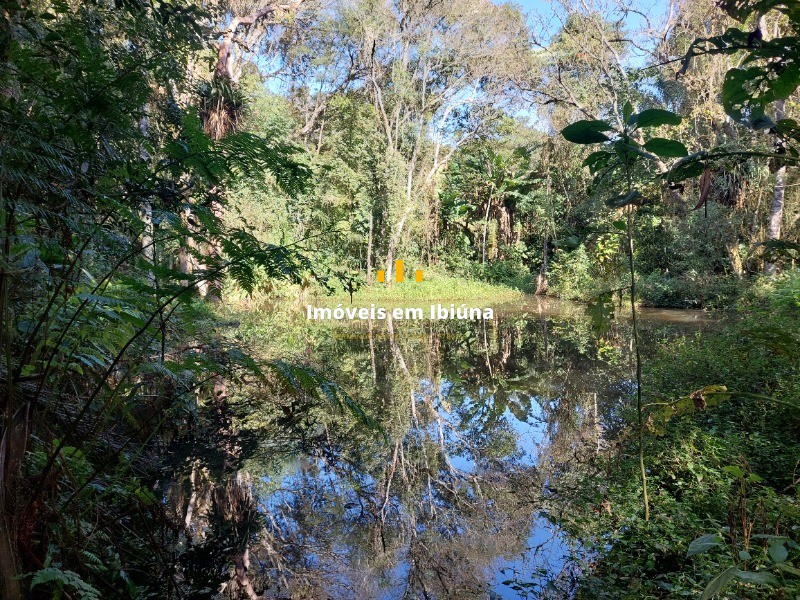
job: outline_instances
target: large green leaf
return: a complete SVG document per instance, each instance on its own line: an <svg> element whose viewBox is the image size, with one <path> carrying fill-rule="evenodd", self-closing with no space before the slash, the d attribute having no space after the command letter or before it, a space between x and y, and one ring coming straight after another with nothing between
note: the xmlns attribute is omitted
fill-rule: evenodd
<svg viewBox="0 0 800 600"><path fill-rule="evenodd" d="M800 138L800 125L796 120L790 119L780 119L775 125L776 132L779 134L791 137Z"/></svg>
<svg viewBox="0 0 800 600"><path fill-rule="evenodd" d="M701 595L700 600L707 600L713 597L723 590L736 578L739 571L735 565L727 569L711 580Z"/></svg>
<svg viewBox="0 0 800 600"><path fill-rule="evenodd" d="M768 105L778 100L786 100L800 85L800 70L795 62L783 65L777 64L730 69L726 74L722 89L722 99L723 107L728 115L738 121L743 121L749 117L753 122L764 113Z"/></svg>
<svg viewBox="0 0 800 600"><path fill-rule="evenodd" d="M722 468L723 471L731 474L738 479L744 478L744 472L742 468L738 466L734 465L729 465L731 466L726 466Z"/></svg>
<svg viewBox="0 0 800 600"><path fill-rule="evenodd" d="M722 96L721 96L723 107L726 113L737 121L743 120L743 111L747 109L752 101L751 95L748 90L748 85L761 74L762 70L756 66L748 69L731 69L726 73L722 88Z"/></svg>
<svg viewBox="0 0 800 600"><path fill-rule="evenodd" d="M700 152L683 158L675 163L667 175L669 182L680 182L701 175L707 167L706 153Z"/></svg>
<svg viewBox="0 0 800 600"><path fill-rule="evenodd" d="M707 534L699 537L692 541L689 545L687 553L687 557L693 556L706 551L714 547L721 546L723 541L722 536L718 533L711 534Z"/></svg>
<svg viewBox="0 0 800 600"><path fill-rule="evenodd" d="M578 237L574 236L566 236L566 237L553 240L553 244L557 247L567 250L572 250L576 248L580 245L580 241Z"/></svg>
<svg viewBox="0 0 800 600"><path fill-rule="evenodd" d="M582 120L571 124L564 128L561 132L565 139L573 143L580 144L586 144L601 143L611 139L602 132L614 129L608 123L598 120Z"/></svg>
<svg viewBox="0 0 800 600"><path fill-rule="evenodd" d="M777 568L782 571L789 573L797 577L800 577L800 570L787 563L777 563Z"/></svg>
<svg viewBox="0 0 800 600"><path fill-rule="evenodd" d="M772 67L777 74L776 78L769 78L768 92L764 94L763 102L769 102L788 99L800 85L800 69L796 62L793 64Z"/></svg>
<svg viewBox="0 0 800 600"><path fill-rule="evenodd" d="M633 107L630 101L626 101L626 102L623 108L623 120L628 121L632 115L633 113Z"/></svg>
<svg viewBox="0 0 800 600"><path fill-rule="evenodd" d="M607 206L614 208L620 208L634 203L637 199L641 198L641 193L635 190L629 193L610 198L605 202Z"/></svg>
<svg viewBox="0 0 800 600"><path fill-rule="evenodd" d="M770 544L769 549L769 553L771 560L775 563L781 563L786 561L788 557L788 551L786 547L782 541L775 541Z"/></svg>
<svg viewBox="0 0 800 600"><path fill-rule="evenodd" d="M736 578L743 582L758 585L774 586L778 585L778 581L771 573L765 572L759 572L743 571L739 570L736 574Z"/></svg>
<svg viewBox="0 0 800 600"><path fill-rule="evenodd" d="M721 0L717 3L723 10L736 19L743 22L750 16L754 14L764 14L770 10L777 10L787 15L794 21L800 21L800 6L796 2L792 2L785 0Z"/></svg>
<svg viewBox="0 0 800 600"><path fill-rule="evenodd" d="M688 156L688 150L681 142L664 138L656 137L645 142L644 146L646 150L662 158L678 158Z"/></svg>
<svg viewBox="0 0 800 600"><path fill-rule="evenodd" d="M589 167L589 169L591 174L595 174L599 171L607 166L609 162L613 157L614 155L604 150L599 151L593 152L586 157L581 165Z"/></svg>
<svg viewBox="0 0 800 600"><path fill-rule="evenodd" d="M75 591L78 597L84 600L98 600L102 597L100 591L82 579L80 575L70 570L64 570L54 567L46 567L36 572L33 577L31 583L31 589L42 584L55 583L58 589L65 586ZM59 597L55 595L52 597Z"/></svg>
<svg viewBox="0 0 800 600"><path fill-rule="evenodd" d="M677 125L681 123L681 117L670 111L659 109L647 109L638 114L631 117L632 124L640 128L647 127L652 127L664 125Z"/></svg>

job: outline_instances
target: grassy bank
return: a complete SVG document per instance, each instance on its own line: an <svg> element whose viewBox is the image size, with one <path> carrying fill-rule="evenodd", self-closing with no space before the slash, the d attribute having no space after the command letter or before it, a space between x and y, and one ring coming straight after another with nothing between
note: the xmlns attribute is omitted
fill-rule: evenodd
<svg viewBox="0 0 800 600"><path fill-rule="evenodd" d="M419 283L407 280L401 283L383 284L376 283L370 286L364 286L353 293L353 304L373 303L396 304L415 302L463 302L467 301L502 302L520 298L524 295L521 291L506 285L433 274L429 275L426 271L426 279ZM349 303L351 298L347 292L339 292L332 296L318 295L313 298L318 303L340 302Z"/></svg>

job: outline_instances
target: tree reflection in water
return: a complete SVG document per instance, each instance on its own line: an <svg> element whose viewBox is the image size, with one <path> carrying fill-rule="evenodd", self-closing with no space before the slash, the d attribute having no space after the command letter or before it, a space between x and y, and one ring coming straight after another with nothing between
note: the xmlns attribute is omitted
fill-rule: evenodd
<svg viewBox="0 0 800 600"><path fill-rule="evenodd" d="M181 443L185 460L165 485L168 504L186 528L179 535L180 575L198 598L568 598L587 556L557 529L557 514L568 507L550 505L547 491L580 469L591 469L592 457L604 449L603 431L618 427L619 409L630 393L625 323L619 323L599 337L581 311L553 316L539 307L490 322L383 322L330 326L307 332L308 355L316 356L315 365L340 384L384 429L383 435L309 398L267 398L253 384L237 386L237 396L207 404L195 431ZM652 322L660 337L678 327Z"/></svg>

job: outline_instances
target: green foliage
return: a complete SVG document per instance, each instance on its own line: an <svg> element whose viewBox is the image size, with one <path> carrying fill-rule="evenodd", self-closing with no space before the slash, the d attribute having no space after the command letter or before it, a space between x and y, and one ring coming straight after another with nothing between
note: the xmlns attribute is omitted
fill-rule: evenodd
<svg viewBox="0 0 800 600"><path fill-rule="evenodd" d="M680 142L653 136L641 144L636 138L638 130L646 128L681 124L681 117L671 112L661 109L648 109L632 114L619 132L609 122L583 120L575 122L562 130L561 135L570 142L581 144L590 144L603 143L608 145L590 155L584 162L596 174L595 185L608 178L631 171L634 163L641 159L658 160L646 151L648 144L660 152L662 157L686 155L685 148ZM624 194L607 200L608 205L617 208L632 204L641 198L641 191L633 189ZM602 132L615 132L611 137Z"/></svg>
<svg viewBox="0 0 800 600"><path fill-rule="evenodd" d="M684 275L666 276L657 272L653 272L641 279L639 297L643 306L678 308L724 308L732 306L745 288L745 284L736 277L702 276L696 273L688 273Z"/></svg>
<svg viewBox="0 0 800 600"><path fill-rule="evenodd" d="M742 22L759 19L751 33L734 27L728 28L722 35L697 39L692 43L683 59L683 65L679 74L686 73L695 57L707 55L744 55L737 65L726 72L721 94L723 108L731 118L757 131L765 130L775 137L776 142L773 155L779 160L789 163L797 163L799 157L800 131L796 120L777 117L773 120L766 112L775 103L790 98L800 85L800 45L797 34L800 29L800 14L792 3L783 3L770 0L725 0L719 4L730 16ZM710 162L734 156L769 156L770 153L756 150L732 151L720 146L691 155L678 164L670 175L671 180L679 181L699 175ZM762 16L773 11L782 12L782 35L770 38L770 32L762 31Z"/></svg>
<svg viewBox="0 0 800 600"><path fill-rule="evenodd" d="M102 597L99 591L81 579L77 573L68 570L64 570L54 567L47 567L34 574L31 580L31 589L37 586L42 585L54 584L56 589L53 597L60 597L64 588L66 588L71 592L75 593L77 597L83 600L98 600Z"/></svg>
<svg viewBox="0 0 800 600"><path fill-rule="evenodd" d="M656 483L654 520L645 525L639 517L629 428L621 426L619 470L604 462L614 513L565 521L577 535L594 534L601 557L583 592L722 596L744 587L755 595L797 592L796 483L790 475L797 452L797 407L798 274L791 270L770 281L739 278L764 258L789 264L798 257L796 225L787 219L783 239L755 245L766 204L760 190L771 176L755 161L771 157L773 170L798 161L798 119L771 117L771 105L792 98L800 84L799 12L793 3L770 0L724 0L720 6L741 22L779 14L777 37L734 27L706 38L657 40L658 56L688 47L679 79L694 61L726 56L721 107L736 123L770 134L774 149L714 113L688 115L700 95L653 68L631 68L632 31L592 9L567 14L543 52L533 51L519 10L459 3L423 7L368 3L309 9L284 27L274 24L235 19L248 2L2 2L0 97L0 379L4 387L0 461L5 487L0 502L0 577L3 594L30 583L32 594L88 598L213 594L223 583L230 553L247 545L253 513L229 486L208 494L211 537L226 549L188 547L183 515L171 514L161 482L175 456L189 456L194 476L229 480L254 450L250 391L274 405L268 432L297 427L310 447L329 435L361 441L348 466L370 463L353 489L365 519L364 492L385 471L369 462L405 424L383 421L361 403L379 381L374 358L345 366L352 389L333 383L330 364L295 353L297 339L313 335L298 325L283 339L257 359L242 349L239 333L202 299L267 305L342 290L333 302L518 301L522 289L549 292L586 302L596 330L612 336L613 296L630 283L632 300L659 306L715 308L740 300L747 313L726 332L676 343L657 367L644 367L654 383L647 411L648 476ZM532 402L499 371L491 397L477 384L452 401L471 424L485 458L506 457L514 444L503 415L526 416ZM383 287L366 280L392 256L425 269L426 281ZM232 34L237 54L280 52L242 65L240 83L216 70L219 36ZM272 61L290 78L280 93L256 71ZM513 117L529 95L539 98L536 127ZM405 440L411 462L438 453L433 444ZM248 331L271 343L279 310ZM465 362L451 380L486 379L482 366ZM731 521L734 503L755 536ZM623 360L622 351L599 341L597 351ZM585 480L577 491L593 502L596 490ZM587 352L587 324L574 340ZM212 583L194 581L205 568Z"/></svg>
<svg viewBox="0 0 800 600"><path fill-rule="evenodd" d="M763 38L766 33L757 28L753 34L731 27L723 35L695 41L684 58L684 72L694 57L709 53L730 54L746 52L742 67L732 68L726 73L722 91L722 103L726 111L732 118L749 123L753 127L765 129L775 128L777 132L791 138L794 125L787 121L779 126L764 116L767 106L778 100L786 100L800 85L800 49L795 36L786 36L768 40ZM751 2L728 1L722 3L722 7L738 20L744 21L753 16L758 16L772 9L776 9L787 14L789 25L796 30L800 15L792 9L767 0Z"/></svg>
<svg viewBox="0 0 800 600"><path fill-rule="evenodd" d="M566 127L561 131L564 138L573 143L580 144L592 144L610 141L610 139L604 132L613 130L612 126L604 121L596 120L580 120Z"/></svg>
<svg viewBox="0 0 800 600"><path fill-rule="evenodd" d="M639 113L631 115L628 120L627 125L632 126L637 129L652 127L658 127L664 125L671 125L673 126L681 124L681 117L668 110L660 109L646 109ZM657 140L662 138L653 138Z"/></svg>
<svg viewBox="0 0 800 600"><path fill-rule="evenodd" d="M581 244L578 248L570 252L556 252L551 268L551 285L554 292L560 297L571 300L586 300L592 295L596 285L597 277L592 268L592 262L584 245Z"/></svg>
<svg viewBox="0 0 800 600"><path fill-rule="evenodd" d="M688 150L681 142L664 138L655 137L648 140L644 143L644 148L648 151L662 158L678 158L688 156Z"/></svg>
<svg viewBox="0 0 800 600"><path fill-rule="evenodd" d="M207 108L230 90L201 89L200 107L191 103L194 88L188 80L193 55L204 49L201 22L210 16L188 3L52 3L44 15L15 3L4 3L0 45L4 65L0 108L4 145L0 163L0 290L3 414L19 416L2 421L0 461L5 476L1 507L3 536L14 543L2 545L0 585L13 598L20 583L16 569L31 573L31 586L37 594L87 598L174 594L175 562L164 557L177 546L177 530L154 485L168 441L186 433L221 379L232 385L264 374L257 363L234 345L220 348L217 319L196 296L212 298L226 276L251 293L261 278L299 283L316 272L301 249L259 240L251 231L223 219L230 189L266 176L280 193L293 198L308 192L312 168L298 156L301 149L273 131L235 131L215 141L204 130ZM297 371L299 387L275 386L275 395L308 394L368 421L351 397L319 375Z"/></svg>
<svg viewBox="0 0 800 600"><path fill-rule="evenodd" d="M375 420L365 413L364 409L339 386L328 378L308 367L292 364L281 360L268 362L266 366L277 380L279 391L292 397L299 398L306 396L315 401L324 401L341 411L348 410L355 419L370 429L382 432L381 428Z"/></svg>
<svg viewBox="0 0 800 600"><path fill-rule="evenodd" d="M759 547L743 547L736 553L737 563L727 568L711 580L701 594L701 598L712 598L723 592L735 581L750 584L763 591L778 588L796 588L800 582L792 581L800 572L788 562L790 550L800 550L800 546L786 536L763 534L757 534L752 537L757 543L766 542ZM723 545L723 536L717 533L702 536L692 541L687 552L687 558ZM744 482L745 473L737 467L731 466L723 469ZM748 483L762 480L753 474L747 477ZM734 538L731 543L735 551L739 546ZM768 570L773 569L783 581ZM740 568L746 564L747 570Z"/></svg>
<svg viewBox="0 0 800 600"><path fill-rule="evenodd" d="M569 530L603 545L600 559L582 585L578 598L623 597L736 597L743 588L753 598L773 598L798 592L796 532L800 519L794 468L800 449L797 410L788 407L798 398L797 305L783 301L797 285L795 276L768 281L744 299L746 303L737 317L665 346L645 366L649 434L647 440L648 468L654 489L652 522L645 524L640 517L636 473L635 439L623 432L618 438L621 447L594 465L603 475L600 484L592 471L574 487L566 487L561 491L576 506L605 497L610 507L610 514L560 514ZM765 343L753 334L768 321L781 331L782 344Z"/></svg>

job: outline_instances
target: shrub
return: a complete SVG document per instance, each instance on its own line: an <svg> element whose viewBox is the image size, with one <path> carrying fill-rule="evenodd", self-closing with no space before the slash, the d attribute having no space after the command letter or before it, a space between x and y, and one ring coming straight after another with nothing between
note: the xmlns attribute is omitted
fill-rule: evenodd
<svg viewBox="0 0 800 600"><path fill-rule="evenodd" d="M653 272L641 278L639 282L638 297L641 304L645 306L672 308L718 308L732 305L745 288L744 283L738 278L731 276L698 276L693 272L680 276L669 276L657 272Z"/></svg>
<svg viewBox="0 0 800 600"><path fill-rule="evenodd" d="M593 270L590 258L585 246L582 244L570 252L558 251L554 254L550 272L550 290L556 295L562 298L572 300L588 300L596 286L593 274Z"/></svg>

